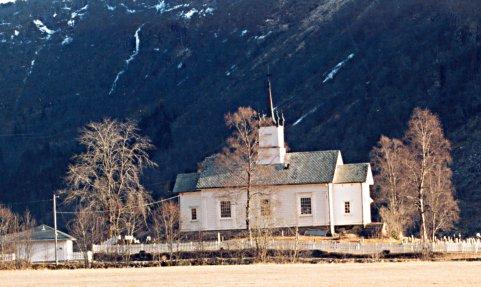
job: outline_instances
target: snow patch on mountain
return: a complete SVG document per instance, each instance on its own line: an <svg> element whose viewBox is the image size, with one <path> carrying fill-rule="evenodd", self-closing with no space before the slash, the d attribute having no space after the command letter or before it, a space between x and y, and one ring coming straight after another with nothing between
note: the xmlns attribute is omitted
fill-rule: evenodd
<svg viewBox="0 0 481 287"><path fill-rule="evenodd" d="M134 35L135 41L135 49L131 56L126 61L127 66L131 61L133 61L138 54L140 49L140 38L139 33L141 30L144 24L142 24L136 31Z"/></svg>
<svg viewBox="0 0 481 287"><path fill-rule="evenodd" d="M136 13L136 10L135 9L131 9L123 3L120 4L120 5L125 8L127 13L132 14Z"/></svg>
<svg viewBox="0 0 481 287"><path fill-rule="evenodd" d="M188 3L184 4L180 4L164 10L166 12L172 11L182 8L186 8L190 6L190 4Z"/></svg>
<svg viewBox="0 0 481 287"><path fill-rule="evenodd" d="M345 64L355 56L352 52L347 58L336 65L327 75L324 79L323 82L324 83L328 81L333 79L334 77Z"/></svg>
<svg viewBox="0 0 481 287"><path fill-rule="evenodd" d="M235 65L230 66L229 70L227 71L226 72L226 76L230 76L237 68L238 67L234 64Z"/></svg>
<svg viewBox="0 0 481 287"><path fill-rule="evenodd" d="M315 107L303 115L298 119L294 122L292 126L295 126L302 122L306 117L315 112L316 112L319 107L320 106L317 106Z"/></svg>
<svg viewBox="0 0 481 287"><path fill-rule="evenodd" d="M23 81L25 84L26 82L32 73L35 66L36 61L38 57L39 53L43 48L45 46L43 46L41 47L35 51L34 56L30 63L30 65L27 71L27 73Z"/></svg>
<svg viewBox="0 0 481 287"><path fill-rule="evenodd" d="M181 12L180 16L186 19L190 19L194 14L198 13L198 10L194 8L192 8L192 9L186 12Z"/></svg>
<svg viewBox="0 0 481 287"><path fill-rule="evenodd" d="M255 36L254 39L257 40L261 41L268 37L269 36L274 32L272 31L270 31L265 34L259 36Z"/></svg>
<svg viewBox="0 0 481 287"><path fill-rule="evenodd" d="M181 12L179 16L185 19L190 19L196 14L202 17L204 17L208 15L212 15L214 11L214 8L210 7L207 7L200 10L193 8L186 12Z"/></svg>
<svg viewBox="0 0 481 287"><path fill-rule="evenodd" d="M109 94L110 95L114 92L118 81L119 80L121 75L124 74L127 69L129 65L136 57L139 53L140 49L140 36L139 34L142 28L145 24L141 24L135 32L134 36L135 40L135 48L134 50L127 60L125 60L125 64L123 69L117 73L117 74L112 84Z"/></svg>
<svg viewBox="0 0 481 287"><path fill-rule="evenodd" d="M15 0L0 0L0 5L3 4L15 3L17 1Z"/></svg>
<svg viewBox="0 0 481 287"><path fill-rule="evenodd" d="M160 1L155 5L151 7L155 9L156 9L157 12L162 13L164 12L167 6L165 2L166 1Z"/></svg>
<svg viewBox="0 0 481 287"><path fill-rule="evenodd" d="M83 18L82 17L86 12L89 6L88 4L84 6L78 10L75 11L71 13L71 19L75 19L77 17Z"/></svg>
<svg viewBox="0 0 481 287"><path fill-rule="evenodd" d="M50 29L40 20L36 19L37 20L33 20L34 25L35 24L39 31L45 34L47 34L46 39L50 39L51 35L52 35L56 32L55 31Z"/></svg>
<svg viewBox="0 0 481 287"><path fill-rule="evenodd" d="M61 44L61 45L65 46L63 45L70 45L68 44L72 43L73 39L72 37L66 36L63 40Z"/></svg>
<svg viewBox="0 0 481 287"><path fill-rule="evenodd" d="M77 18L82 19L85 13L86 13L89 6L88 4L81 8L71 13L71 17L70 18L67 22L67 25L71 27L74 27L75 25L75 19Z"/></svg>

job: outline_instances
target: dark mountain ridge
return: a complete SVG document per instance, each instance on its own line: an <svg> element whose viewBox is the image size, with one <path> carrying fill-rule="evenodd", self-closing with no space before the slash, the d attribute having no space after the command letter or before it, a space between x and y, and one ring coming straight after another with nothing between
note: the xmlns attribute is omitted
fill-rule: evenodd
<svg viewBox="0 0 481 287"><path fill-rule="evenodd" d="M203 157L220 149L227 133L223 123L223 115L241 104L263 110L265 105L265 77L268 64L273 75L275 104L287 117L287 140L292 150L341 149L346 161L367 161L370 150L381 134L401 136L412 109L417 106L429 108L439 114L454 149L454 177L463 215L458 229L472 233L480 228L479 193L480 91L480 1L416 0L395 1L351 0L296 1L292 0L180 1L20 0L16 2L0 5L0 124L0 202L21 202L49 198L54 190L62 187L62 177L72 155L81 149L75 142L79 129L87 123L107 117L137 119L145 134L150 136L157 148L153 155L160 168L146 174L146 183L156 196L166 195L177 172L192 171ZM28 205L41 221L49 222L49 202ZM12 205L19 210L27 205Z"/></svg>

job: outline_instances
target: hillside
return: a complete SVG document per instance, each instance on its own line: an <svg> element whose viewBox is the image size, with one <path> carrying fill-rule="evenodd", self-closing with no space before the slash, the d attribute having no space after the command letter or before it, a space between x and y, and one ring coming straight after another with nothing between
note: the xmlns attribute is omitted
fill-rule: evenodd
<svg viewBox="0 0 481 287"><path fill-rule="evenodd" d="M0 6L0 202L20 202L49 198L53 190L62 187L61 178L72 155L80 149L75 140L81 127L87 123L106 117L135 119L158 148L153 155L160 168L146 175L147 186L159 197L170 189L176 173L191 171L203 157L220 149L227 132L223 123L223 114L241 105L248 105L263 111L265 103L265 77L268 64L273 75L274 101L287 117L287 140L292 150L341 149L346 161L367 161L370 150L381 134L400 137L412 109L417 106L429 108L440 115L448 136L454 145L455 182L462 209L461 231L476 232L481 228L480 194L478 190L481 154L478 147L481 140L480 33L480 1L421 0L386 1L368 0L235 0L231 1L83 0L2 0ZM49 222L49 202L41 202L29 206L41 221ZM18 210L26 207L21 204L13 204Z"/></svg>

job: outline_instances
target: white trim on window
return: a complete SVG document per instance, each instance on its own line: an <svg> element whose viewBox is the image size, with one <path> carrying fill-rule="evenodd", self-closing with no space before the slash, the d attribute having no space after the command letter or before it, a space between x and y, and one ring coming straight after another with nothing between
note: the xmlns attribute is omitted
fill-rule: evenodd
<svg viewBox="0 0 481 287"><path fill-rule="evenodd" d="M314 215L314 211L313 198L311 193L303 193L297 195L297 206L298 216L301 217L313 217ZM310 205L308 208L305 204L310 201ZM308 211L308 209L310 209L310 213L302 213ZM304 211L303 208L303 203L304 205Z"/></svg>
<svg viewBox="0 0 481 287"><path fill-rule="evenodd" d="M198 222L199 220L199 208L196 206L192 206L188 208L190 209L190 221L193 222ZM194 213L194 209L195 211L195 219L193 218L194 216L193 217Z"/></svg>
<svg viewBox="0 0 481 287"><path fill-rule="evenodd" d="M219 210L218 216L219 214L219 219L224 220L228 220L232 219L233 210L233 206L231 200L219 200L218 207L218 212ZM229 215L230 216L222 216L223 211L226 212L228 207ZM221 208L223 208L222 204L228 204L228 206L224 206L224 210Z"/></svg>

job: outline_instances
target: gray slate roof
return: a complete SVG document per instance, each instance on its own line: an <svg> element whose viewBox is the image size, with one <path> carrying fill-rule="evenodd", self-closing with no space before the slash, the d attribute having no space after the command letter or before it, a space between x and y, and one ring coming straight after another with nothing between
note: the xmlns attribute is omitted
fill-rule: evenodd
<svg viewBox="0 0 481 287"><path fill-rule="evenodd" d="M28 235L30 239L30 240L35 241L51 240L55 240L55 237L54 228L51 227L43 224L42 225L34 227L34 228L28 231L17 234L19 239L21 240L25 240ZM64 240L76 240L75 238L65 233L58 230L57 231L57 239L61 241Z"/></svg>
<svg viewBox="0 0 481 287"><path fill-rule="evenodd" d="M299 152L289 153L286 156L286 162L289 166L278 165L262 166L264 172L259 173L267 176L252 180L256 185L278 185L301 184L328 183L333 182L334 175L338 158L341 156L339 150L331 150L329 151ZM232 171L219 167L215 157L212 156L205 159L202 165L204 169L198 173L178 174L174 188L174 192L182 192L191 191L208 188L233 187L240 186L245 178L241 171Z"/></svg>
<svg viewBox="0 0 481 287"><path fill-rule="evenodd" d="M303 184L330 183L359 183L366 182L370 171L370 163L348 164L337 165L337 160L341 155L339 150L332 150L328 151L301 152L287 153L286 158L287 166L281 165L271 165L261 166L260 178L254 178L252 182L256 185L280 185ZM202 164L203 168L200 172L194 173L178 174L174 188L175 193L192 191L210 188L237 187L242 185L246 178L245 173L240 170L234 171L220 167L214 155L206 158Z"/></svg>
<svg viewBox="0 0 481 287"><path fill-rule="evenodd" d="M324 183L331 182L333 177L338 156L340 155L340 151L316 151L314 152L304 152L288 153L286 156L287 169L282 165L276 165L260 166L263 170L258 174L266 176L252 179L255 185L282 185L295 184ZM242 174L242 171L230 171L218 167L215 158L211 157L206 159L203 165L204 169L200 173L196 188L199 189L225 187L233 187L240 186L245 180L246 176Z"/></svg>
<svg viewBox="0 0 481 287"><path fill-rule="evenodd" d="M196 189L197 182L199 177L197 173L186 173L184 174L178 174L176 180L173 191L175 193L183 192L192 191Z"/></svg>
<svg viewBox="0 0 481 287"><path fill-rule="evenodd" d="M366 181L370 167L370 163L359 163L355 164L345 164L337 166L336 171L334 177L333 183L361 183Z"/></svg>

